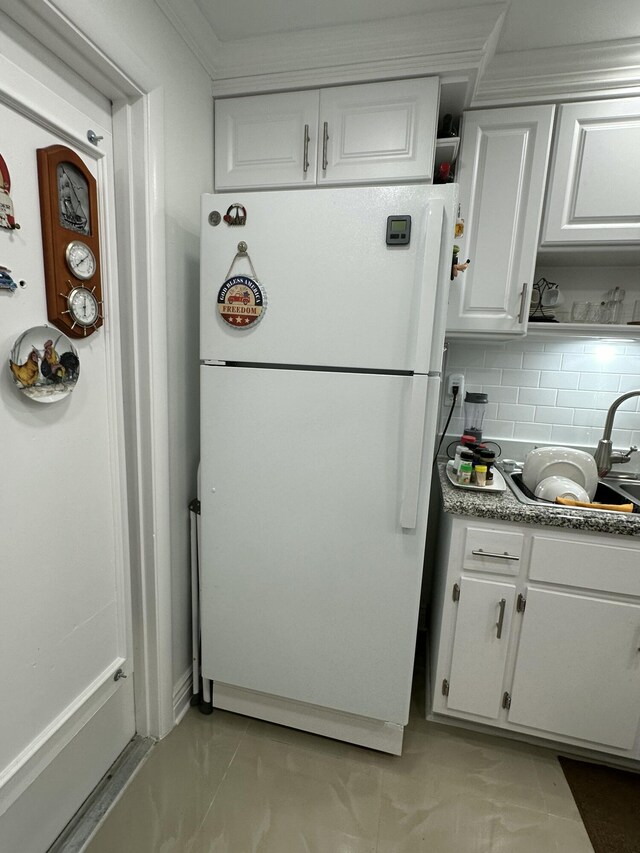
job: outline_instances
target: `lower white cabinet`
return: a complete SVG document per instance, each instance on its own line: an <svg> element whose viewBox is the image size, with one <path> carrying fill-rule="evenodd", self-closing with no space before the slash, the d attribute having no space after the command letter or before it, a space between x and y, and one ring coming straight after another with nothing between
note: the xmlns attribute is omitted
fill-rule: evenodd
<svg viewBox="0 0 640 853"><path fill-rule="evenodd" d="M431 622L431 713L595 750L640 760L640 585L639 581L640 545L633 538L460 518L443 516ZM505 578L503 565L469 561L469 543L483 538L484 549L506 554L503 542L521 536L520 559L509 563L511 576Z"/></svg>
<svg viewBox="0 0 640 853"><path fill-rule="evenodd" d="M530 587L527 592L512 688L508 720L514 724L624 750L633 749L640 718L640 604L604 599L598 596Z"/></svg>
<svg viewBox="0 0 640 853"><path fill-rule="evenodd" d="M499 716L508 644L508 640L515 596L515 585L477 578L462 577L460 585L458 612L454 636L447 707L493 720Z"/></svg>

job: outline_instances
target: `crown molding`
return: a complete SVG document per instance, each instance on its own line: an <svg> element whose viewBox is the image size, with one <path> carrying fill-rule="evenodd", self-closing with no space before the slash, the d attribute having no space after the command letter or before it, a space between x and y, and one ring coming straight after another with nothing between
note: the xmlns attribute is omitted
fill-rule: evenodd
<svg viewBox="0 0 640 853"><path fill-rule="evenodd" d="M569 99L640 94L640 39L630 39L498 54L493 59L477 87L471 106L480 107L521 103L562 101Z"/></svg>
<svg viewBox="0 0 640 853"><path fill-rule="evenodd" d="M221 50L222 44L208 21L199 8L194 0L155 0L157 6L161 9L197 59L213 80L218 76L218 67L217 58Z"/></svg>
<svg viewBox="0 0 640 853"><path fill-rule="evenodd" d="M464 9L445 10L378 21L272 34L224 42L220 41L193 0L155 0L212 78L214 95L224 96L411 76L453 74L466 69L474 82L479 68L492 56L508 5L505 1Z"/></svg>

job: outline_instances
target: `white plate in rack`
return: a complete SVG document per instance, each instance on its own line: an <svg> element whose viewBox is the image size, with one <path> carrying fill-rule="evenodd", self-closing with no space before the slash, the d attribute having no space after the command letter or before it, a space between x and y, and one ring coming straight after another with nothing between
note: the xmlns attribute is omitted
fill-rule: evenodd
<svg viewBox="0 0 640 853"><path fill-rule="evenodd" d="M507 488L504 478L494 465L493 470L493 482L491 485L481 486L474 484L461 484L457 482L455 473L453 469L453 460L448 460L446 467L446 472L449 481L454 487L464 489L487 493L504 492Z"/></svg>

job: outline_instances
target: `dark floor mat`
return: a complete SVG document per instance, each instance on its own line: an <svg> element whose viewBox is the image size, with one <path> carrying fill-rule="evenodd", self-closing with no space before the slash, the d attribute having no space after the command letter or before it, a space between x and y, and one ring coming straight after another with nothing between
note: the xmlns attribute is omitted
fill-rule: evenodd
<svg viewBox="0 0 640 853"><path fill-rule="evenodd" d="M640 853L640 774L566 758L558 757L584 823L595 853Z"/></svg>

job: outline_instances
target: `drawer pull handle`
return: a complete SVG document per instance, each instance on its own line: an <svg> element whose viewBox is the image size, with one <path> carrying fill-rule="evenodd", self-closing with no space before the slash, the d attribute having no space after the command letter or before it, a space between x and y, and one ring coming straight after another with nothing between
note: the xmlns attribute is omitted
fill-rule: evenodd
<svg viewBox="0 0 640 853"><path fill-rule="evenodd" d="M478 556L495 558L515 561L519 561L521 557L517 556L508 554L508 552L503 552L502 554L493 552L487 552L480 548L476 550L472 550L472 555Z"/></svg>
<svg viewBox="0 0 640 853"><path fill-rule="evenodd" d="M496 622L497 632L496 638L501 640L503 625L506 603L506 599L502 598L499 602L499 616L497 624Z"/></svg>

